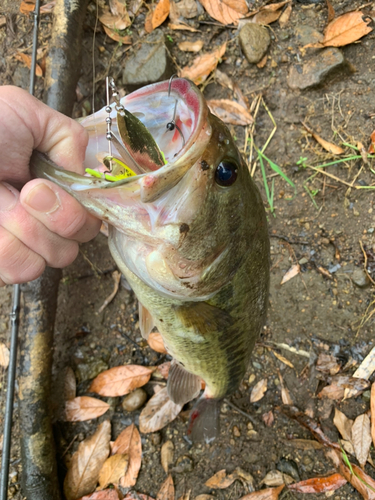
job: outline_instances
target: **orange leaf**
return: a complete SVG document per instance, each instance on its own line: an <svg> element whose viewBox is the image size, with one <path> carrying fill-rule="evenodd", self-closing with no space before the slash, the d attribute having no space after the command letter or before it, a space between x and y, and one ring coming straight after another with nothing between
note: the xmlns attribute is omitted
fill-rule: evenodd
<svg viewBox="0 0 375 500"><path fill-rule="evenodd" d="M323 139L304 123L302 123L303 126L325 150L332 154L334 154L339 155L344 153L344 149Z"/></svg>
<svg viewBox="0 0 375 500"><path fill-rule="evenodd" d="M1 27L5 25L6 25L6 16L4 15L0 15L0 27Z"/></svg>
<svg viewBox="0 0 375 500"><path fill-rule="evenodd" d="M29 69L31 69L32 59L32 57L31 56L21 52L18 52L15 56L16 59L23 62ZM35 74L40 77L43 76L43 72L41 68L37 63L36 66Z"/></svg>
<svg viewBox="0 0 375 500"><path fill-rule="evenodd" d="M282 13L279 18L279 23L281 28L283 28L288 24L292 10L292 3L289 3L286 7L284 11Z"/></svg>
<svg viewBox="0 0 375 500"><path fill-rule="evenodd" d="M367 380L361 379L354 377L350 377L346 375L336 375L338 376L332 377L330 385L323 388L318 395L319 398L326 397L335 400L342 399L344 398L345 390L350 388L350 397L354 397L360 394L368 388L370 384Z"/></svg>
<svg viewBox="0 0 375 500"><path fill-rule="evenodd" d="M183 78L187 78L193 81L197 85L203 83L209 75L216 67L220 60L223 56L225 52L226 48L226 43L225 43L214 51L195 58L191 66L184 67L179 73L179 76Z"/></svg>
<svg viewBox="0 0 375 500"><path fill-rule="evenodd" d="M112 368L101 373L94 379L89 389L90 392L94 392L103 396L112 397L122 396L129 393L133 390L146 384L149 380L154 369L138 365L126 365Z"/></svg>
<svg viewBox="0 0 375 500"><path fill-rule="evenodd" d="M29 2L25 1L22 1L20 5L20 13L24 14L28 14L35 9L35 0L30 0Z"/></svg>
<svg viewBox="0 0 375 500"><path fill-rule="evenodd" d="M140 431L143 433L155 432L163 428L177 417L181 410L183 405L177 404L170 400L166 387L165 387L159 391L150 399L140 415L139 422Z"/></svg>
<svg viewBox="0 0 375 500"><path fill-rule="evenodd" d="M167 478L162 485L157 495L156 500L174 500L175 494L175 490L172 476L169 474Z"/></svg>
<svg viewBox="0 0 375 500"><path fill-rule="evenodd" d="M167 351L165 348L163 340L161 334L158 332L151 332L148 337L147 341L150 347L155 351L166 355Z"/></svg>
<svg viewBox="0 0 375 500"><path fill-rule="evenodd" d="M243 479L247 482L249 478L243 470L237 467L232 473L227 475L225 469L218 472L204 483L206 486L213 489L224 489L230 486L235 480L239 479Z"/></svg>
<svg viewBox="0 0 375 500"><path fill-rule="evenodd" d="M371 434L374 447L375 445L375 381L372 385L371 390Z"/></svg>
<svg viewBox="0 0 375 500"><path fill-rule="evenodd" d="M327 20L329 24L335 17L335 11L330 1L331 0L326 0L327 4L328 12L328 18Z"/></svg>
<svg viewBox="0 0 375 500"><path fill-rule="evenodd" d="M164 22L168 16L170 9L170 0L159 0L153 11L147 16L145 23L145 30L150 33Z"/></svg>
<svg viewBox="0 0 375 500"><path fill-rule="evenodd" d="M105 402L95 398L84 396L80 397L77 397L66 402L65 411L65 420L70 422L79 421L84 421L99 417L105 413L109 408L109 404Z"/></svg>
<svg viewBox="0 0 375 500"><path fill-rule="evenodd" d="M133 486L136 484L137 479L141 465L142 451L141 437L137 428L134 424L132 424L124 429L117 438L113 444L111 453L112 455L119 454L128 454L129 458L129 465L126 474L121 478L120 485L125 488Z"/></svg>
<svg viewBox="0 0 375 500"><path fill-rule="evenodd" d="M99 425L95 433L89 438L80 443L77 451L73 456L66 476L64 482L64 492L67 500L75 500L81 496L89 494L95 489L98 479L99 472L109 453L109 446L111 427L110 421L108 419Z"/></svg>
<svg viewBox="0 0 375 500"><path fill-rule="evenodd" d="M232 24L238 25L238 20L248 13L248 8L245 0L199 0L209 15L216 20L225 25Z"/></svg>
<svg viewBox="0 0 375 500"><path fill-rule="evenodd" d="M107 490L97 491L90 495L82 497L80 500L119 500L118 492L114 489L105 489Z"/></svg>
<svg viewBox="0 0 375 500"><path fill-rule="evenodd" d="M126 472L128 467L129 459L128 454L117 454L107 458L102 467L100 471L98 480L100 488L105 488L111 484L119 485L120 478L122 478Z"/></svg>
<svg viewBox="0 0 375 500"><path fill-rule="evenodd" d="M290 1L288 0L284 0L286 1L266 5L255 11L250 14L253 16L252 21L258 24L266 25L270 24L280 18L282 14L281 8Z"/></svg>
<svg viewBox="0 0 375 500"><path fill-rule="evenodd" d="M118 34L115 30L112 29L107 27L108 26L103 25L103 28L106 34L113 40L120 43L127 44L131 44L132 42L131 37L126 35L127 36L122 36Z"/></svg>
<svg viewBox="0 0 375 500"><path fill-rule="evenodd" d="M104 25L113 30L122 30L130 26L131 22L128 14L125 10L124 14L113 15L108 9L99 17L100 22Z"/></svg>
<svg viewBox="0 0 375 500"><path fill-rule="evenodd" d="M198 32L199 30L192 27L191 26L181 22L177 23L169 23L167 27L173 30L185 30L193 32Z"/></svg>
<svg viewBox="0 0 375 500"><path fill-rule="evenodd" d="M371 154L375 153L375 147L374 149L375 143L375 129L370 136L371 140L371 144L369 149L369 153Z"/></svg>
<svg viewBox="0 0 375 500"><path fill-rule="evenodd" d="M327 477L317 478L313 478L303 481L289 485L288 488L294 491L301 493L323 493L329 491L334 491L342 486L348 482L340 473L336 473Z"/></svg>
<svg viewBox="0 0 375 500"><path fill-rule="evenodd" d="M280 492L281 492L284 487L284 484L278 487L274 488L268 488L255 492L246 495L240 498L240 500L278 500Z"/></svg>
<svg viewBox="0 0 375 500"><path fill-rule="evenodd" d="M6 369L8 367L10 358L10 352L9 350L4 343L0 343L0 366Z"/></svg>
<svg viewBox="0 0 375 500"><path fill-rule="evenodd" d="M283 277L281 283L280 283L281 285L285 283L300 273L300 266L299 264L295 264L289 269Z"/></svg>
<svg viewBox="0 0 375 500"><path fill-rule="evenodd" d="M236 125L240 125L244 126L249 125L253 123L253 119L248 110L241 105L237 102L229 99L219 99L217 100L211 100L207 101L207 105L208 104L213 114L214 114L218 117L225 123Z"/></svg>

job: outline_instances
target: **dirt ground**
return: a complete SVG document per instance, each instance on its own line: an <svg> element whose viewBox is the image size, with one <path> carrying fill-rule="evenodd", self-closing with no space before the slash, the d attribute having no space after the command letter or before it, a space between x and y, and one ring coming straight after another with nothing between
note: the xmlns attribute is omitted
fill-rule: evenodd
<svg viewBox="0 0 375 500"><path fill-rule="evenodd" d="M296 30L307 25L322 32L327 22L327 9L324 3L305 4L295 2L289 24L282 30L277 22L272 24L268 63L262 68L247 63L236 39L236 30L213 24L199 24L200 33L171 31L164 22L162 30L174 40L168 46L179 67L185 66L195 56L178 50L177 42L204 37L207 51L228 39L228 49L219 69L234 78L250 102L261 92L278 128L266 152L267 156L279 165L296 185L296 193L278 176L274 177L275 215L268 211L272 266L268 319L243 382L230 401L250 415L251 420L224 403L220 415L221 436L209 445L191 445L185 438L187 420L183 415L158 433L142 436L143 458L136 490L154 497L166 476L160 463L160 447L168 438L174 442L175 450L172 471L178 497L192 489L191 498L208 492L218 499L237 499L248 492L239 480L225 490L210 490L203 483L224 467L230 473L238 466L253 475L255 490L268 471L278 469L302 480L331 473L335 470L321 450L296 447L293 438L313 439L309 432L275 410L281 404L280 371L296 407L311 411L331 440L340 438L332 420L335 406L352 419L369 409L369 392L343 402L320 399L316 396L328 378L316 370L316 360L321 352L333 354L344 366L351 357L359 364L374 345L375 316L359 328L369 306L374 300L374 286L359 288L351 279L354 271L364 267L360 240L371 256L375 254L374 196L372 191L356 189L321 174L308 184L304 184L314 172L296 163L303 157L306 165L319 165L333 160L301 126L304 120L325 139L356 145L359 140L368 148L370 135L374 129L375 75L374 69L375 33L371 33L359 42L341 48L348 65L339 72L329 76L320 87L301 91L288 88L287 77L290 67L300 61ZM91 366L100 360L104 368L130 363L146 365L159 364L165 357L154 352L144 343L139 332L137 302L132 292L121 286L114 300L98 315L98 309L114 287L111 274L115 267L108 250L105 236L100 234L95 240L82 246L77 262L65 269L60 288L56 332L54 378L56 384L66 366L71 366L77 374L79 365ZM32 22L24 16L9 15L7 25L1 28L0 84L12 83L28 88L28 70L11 56L16 49L30 46ZM112 41L98 28L95 43L97 81L95 95L98 107L104 105L104 87L102 77L107 73L117 75L131 50ZM95 4L90 4L85 30L83 74L79 84L80 100L75 107L76 118L89 106L92 95L92 36L95 23ZM96 428L98 420L68 424L55 420L60 468L64 470L66 457ZM374 167L358 161L329 166L325 171L349 183L358 175L354 186L374 185ZM114 439L127 424L138 423L140 411L129 413L122 409L121 398L112 398L110 414ZM0 341L9 342L9 317L12 287L0 289ZM260 106L255 129L255 141L259 147L265 143L273 127L268 111ZM232 98L232 93L212 80L203 91L207 98ZM265 377L269 389L258 403L250 404L249 394L254 384ZM348 483L331 495L334 500L362 498ZM17 441L18 426L16 417L11 469L13 474L21 471ZM360 1L332 1L337 16L361 5ZM48 45L51 17L42 16L41 45ZM302 272L281 286L281 280L290 267L298 262ZM303 495L288 491L279 496L284 500L326 497L322 495ZM244 145L245 128L229 126L241 149ZM280 343L311 354L308 358L274 345ZM136 39L142 36L143 15L132 28ZM259 165L253 176L266 201ZM274 422L271 428L265 425L262 415L273 411ZM290 360L294 369L277 359L270 348ZM86 394L89 379L78 384L78 395ZM15 476L14 495L19 498L19 477ZM367 464L366 471L375 478L374 470ZM42 82L39 78L37 95L41 96ZM2 371L0 381L3 390L5 375ZM68 454L61 458L74 437ZM4 393L2 389L0 401L3 408ZM146 389L151 396L153 390L150 384ZM210 22L207 15L198 19Z"/></svg>

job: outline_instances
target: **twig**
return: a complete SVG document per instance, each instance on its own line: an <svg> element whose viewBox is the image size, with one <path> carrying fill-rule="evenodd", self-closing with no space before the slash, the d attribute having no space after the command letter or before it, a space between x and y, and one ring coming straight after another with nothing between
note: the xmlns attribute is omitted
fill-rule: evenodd
<svg viewBox="0 0 375 500"><path fill-rule="evenodd" d="M224 401L226 404L239 413L244 416L254 424L257 424L257 421L251 416L246 412L237 407L236 405L227 399L225 397Z"/></svg>
<svg viewBox="0 0 375 500"><path fill-rule="evenodd" d="M121 273L116 270L112 273L112 277L114 281L114 287L112 293L107 297L102 305L97 312L97 314L101 313L105 308L113 299L116 295L118 291L121 277Z"/></svg>
<svg viewBox="0 0 375 500"><path fill-rule="evenodd" d="M367 276L373 285L375 285L375 282L369 274L367 270L367 255L365 251L361 240L359 240L359 243L364 256L364 270Z"/></svg>

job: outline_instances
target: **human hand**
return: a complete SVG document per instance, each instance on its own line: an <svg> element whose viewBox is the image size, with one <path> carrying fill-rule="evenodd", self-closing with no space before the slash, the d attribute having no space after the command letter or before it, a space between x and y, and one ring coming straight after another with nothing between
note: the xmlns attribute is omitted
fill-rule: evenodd
<svg viewBox="0 0 375 500"><path fill-rule="evenodd" d="M88 139L85 129L75 121L53 110L33 97L24 90L10 86L2 86L0 90L0 286L33 280L41 275L46 265L53 267L64 267L72 263L78 253L78 242L87 242L99 232L100 221L88 213L77 201L56 185L46 180L38 179L30 180L29 165L30 157L34 149L47 153L54 162L67 169L83 173L83 162ZM20 192L15 188L22 188Z"/></svg>

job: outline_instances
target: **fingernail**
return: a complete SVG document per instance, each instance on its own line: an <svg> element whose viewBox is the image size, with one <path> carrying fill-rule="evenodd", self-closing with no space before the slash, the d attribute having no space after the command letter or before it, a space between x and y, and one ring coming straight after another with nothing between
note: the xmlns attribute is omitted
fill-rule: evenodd
<svg viewBox="0 0 375 500"><path fill-rule="evenodd" d="M8 211L12 209L16 205L17 201L17 197L15 191L13 191L10 185L6 183L0 183L0 211Z"/></svg>
<svg viewBox="0 0 375 500"><path fill-rule="evenodd" d="M59 200L57 196L47 185L42 183L34 187L28 194L24 202L31 208L39 212L46 213L50 213L55 211L60 205Z"/></svg>

